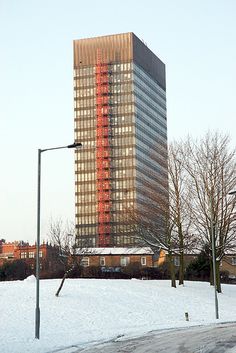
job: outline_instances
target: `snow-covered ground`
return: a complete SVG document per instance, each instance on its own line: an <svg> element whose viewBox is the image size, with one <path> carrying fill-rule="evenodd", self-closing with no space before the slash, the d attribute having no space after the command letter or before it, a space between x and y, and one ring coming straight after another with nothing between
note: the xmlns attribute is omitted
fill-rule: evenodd
<svg viewBox="0 0 236 353"><path fill-rule="evenodd" d="M223 293L218 295L220 320L215 319L214 290L208 283L198 282L186 282L184 287L180 286L175 289L170 287L170 281L114 280L82 279L70 279L66 281L59 298L55 296L60 280L40 280L40 305L41 315L40 340L35 340L35 281L32 277L24 281L6 282L0 282L0 353L27 353L52 352L58 349L71 346L84 347L93 343L105 341L123 335L132 337L153 330L219 322L236 321L236 286L230 285L222 285ZM189 313L189 322L185 322L185 312Z"/></svg>

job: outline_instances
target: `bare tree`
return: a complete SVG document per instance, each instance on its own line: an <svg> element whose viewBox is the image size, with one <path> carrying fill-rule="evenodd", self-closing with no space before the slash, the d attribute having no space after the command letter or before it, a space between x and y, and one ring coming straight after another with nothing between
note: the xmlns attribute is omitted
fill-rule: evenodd
<svg viewBox="0 0 236 353"><path fill-rule="evenodd" d="M85 253L87 253L87 248L79 248L76 241L75 228L73 223L66 222L65 224L60 218L56 220L51 220L49 230L49 238L52 244L58 247L58 253L59 259L63 266L64 270L64 274L62 280L58 289L55 295L58 297L66 279L74 269L80 265L82 260Z"/></svg>
<svg viewBox="0 0 236 353"><path fill-rule="evenodd" d="M236 198L227 194L236 186L236 174L235 151L230 148L230 140L228 135L222 135L217 132L214 133L208 132L202 139L198 140L188 139L187 145L189 158L185 165L190 177L189 188L191 191L191 204L195 231L198 236L199 247L203 248L212 249L212 241L215 241L216 259L217 287L218 292L221 292L220 279L220 262L224 255L230 250L235 249L236 245L236 228L235 230L236 220L235 214Z"/></svg>
<svg viewBox="0 0 236 353"><path fill-rule="evenodd" d="M178 142L174 141L169 145L168 154L168 165L169 187L169 196L170 218L172 216L173 230L175 230L176 236L175 242L177 247L180 259L179 274L179 285L184 284L184 254L186 250L190 250L194 245L194 239L191 235L191 224L192 220L190 202L191 196L187 187L187 183L188 175L186 171L185 164L187 157L187 151L183 142Z"/></svg>
<svg viewBox="0 0 236 353"><path fill-rule="evenodd" d="M186 180L188 176L184 166L186 154L182 143L173 142L169 147L168 160L168 179L159 172L155 173L155 182L151 183L143 174L142 179L139 183L138 187L139 201L136 206L136 209L132 211L129 222L134 225L134 232L137 238L153 248L159 249L162 248L167 254L169 269L173 286L175 286L173 256L179 256L180 260L179 275L179 284L184 284L184 250L193 248L193 238L191 234L191 214L189 206L189 193L186 187ZM155 163L163 168L163 170L167 170L167 154L162 158L155 157Z"/></svg>
<svg viewBox="0 0 236 353"><path fill-rule="evenodd" d="M175 271L173 261L173 255L176 254L176 248L175 239L173 235L173 229L174 225L170 216L170 212L168 195L163 188L164 192L154 192L150 185L147 188L147 181L143 180L142 184L143 188L139 190L139 204L134 208L125 211L126 215L128 214L128 222L133 228L133 232L135 235L136 241L140 246L145 245L151 247L154 252L160 252L161 249L165 251L167 255L168 265L171 278L171 286L176 287Z"/></svg>

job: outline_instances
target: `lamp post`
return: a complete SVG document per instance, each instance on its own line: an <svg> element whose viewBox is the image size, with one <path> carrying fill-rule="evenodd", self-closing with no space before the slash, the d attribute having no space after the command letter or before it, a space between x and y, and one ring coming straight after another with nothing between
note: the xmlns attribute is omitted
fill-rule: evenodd
<svg viewBox="0 0 236 353"><path fill-rule="evenodd" d="M215 233L214 230L214 226L213 217L214 219L213 210L213 197L211 194L211 201L210 199L211 206L210 204L211 210L211 214L210 218L211 226L211 232L212 254L213 272L214 287L215 293L215 311L216 319L219 319L219 314L218 303L217 292L216 273L216 253L215 238L216 238L215 234L217 230L216 225L215 228ZM236 194L236 190L228 193L230 195L234 195Z"/></svg>
<svg viewBox="0 0 236 353"><path fill-rule="evenodd" d="M36 299L35 320L35 338L39 339L40 335L40 317L39 296L39 281L40 263L39 259L40 247L40 214L41 208L40 210L41 188L41 153L45 152L46 151L62 149L69 148L78 148L82 146L82 144L80 143L74 143L70 145L43 149L38 149L38 169L37 190L37 231L36 252Z"/></svg>
<svg viewBox="0 0 236 353"><path fill-rule="evenodd" d="M219 319L219 314L218 303L217 292L216 273L216 256L215 251L216 253L215 239L215 235L213 223L214 223L213 220L213 196L211 195L210 205L211 211L210 209L210 214L211 232L211 236L212 252L212 256L213 274L214 287L215 297L215 311L216 319ZM215 228L216 230L216 227Z"/></svg>

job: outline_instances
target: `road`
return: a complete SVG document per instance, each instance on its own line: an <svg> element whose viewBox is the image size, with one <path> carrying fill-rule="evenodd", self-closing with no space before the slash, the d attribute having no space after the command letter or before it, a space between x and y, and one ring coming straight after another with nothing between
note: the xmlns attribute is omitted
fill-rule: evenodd
<svg viewBox="0 0 236 353"><path fill-rule="evenodd" d="M175 330L160 331L152 332L141 337L125 340L118 340L104 344L101 344L96 346L72 351L75 353L150 353L229 353L236 353L236 324L220 324L213 326L201 326Z"/></svg>

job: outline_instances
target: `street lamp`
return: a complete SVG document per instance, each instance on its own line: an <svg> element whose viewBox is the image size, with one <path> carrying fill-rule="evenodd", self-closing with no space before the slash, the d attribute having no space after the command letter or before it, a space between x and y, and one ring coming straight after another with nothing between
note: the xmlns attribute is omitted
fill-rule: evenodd
<svg viewBox="0 0 236 353"><path fill-rule="evenodd" d="M213 221L214 216L213 215L213 197L211 194L210 205L210 214L211 232L211 237L212 253L212 257L213 275L214 288L215 296L215 311L216 319L219 319L218 300L217 295L217 290L216 271L216 254L215 235L214 228L216 229L216 227L214 227Z"/></svg>
<svg viewBox="0 0 236 353"><path fill-rule="evenodd" d="M39 276L40 264L39 260L40 244L40 205L41 177L41 153L46 151L62 149L69 148L78 148L82 146L82 144L80 143L74 143L69 145L43 149L38 149L38 173L37 194L37 232L36 253L36 299L35 320L35 338L39 339L40 333L40 317L39 298Z"/></svg>
<svg viewBox="0 0 236 353"><path fill-rule="evenodd" d="M219 314L218 303L217 292L216 273L216 246L215 241L217 229L216 224L214 228L214 223L213 218L214 220L213 209L213 197L211 194L210 203L210 213L211 233L211 237L212 251L212 255L213 275L214 286L215 298L215 311L216 319L219 319ZM230 195L234 195L236 194L236 190L228 193ZM214 230L215 228L215 232Z"/></svg>

